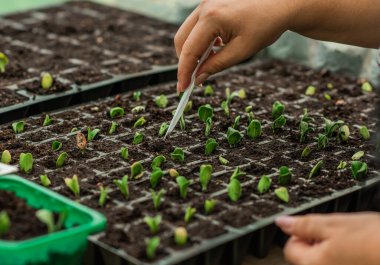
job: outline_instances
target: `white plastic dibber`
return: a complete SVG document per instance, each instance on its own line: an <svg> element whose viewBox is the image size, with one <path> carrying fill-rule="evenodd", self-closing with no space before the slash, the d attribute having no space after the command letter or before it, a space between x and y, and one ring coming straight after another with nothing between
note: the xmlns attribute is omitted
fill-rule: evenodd
<svg viewBox="0 0 380 265"><path fill-rule="evenodd" d="M17 172L18 170L18 168L14 166L11 166L6 164L0 163L0 176L3 175L5 175Z"/></svg>

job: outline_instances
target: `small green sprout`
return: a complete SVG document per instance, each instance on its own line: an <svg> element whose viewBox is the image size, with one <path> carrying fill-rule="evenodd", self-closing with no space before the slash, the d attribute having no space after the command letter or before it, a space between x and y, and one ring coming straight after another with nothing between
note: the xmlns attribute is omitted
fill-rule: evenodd
<svg viewBox="0 0 380 265"><path fill-rule="evenodd" d="M232 128L237 130L241 119L241 116L239 115L235 117L234 122Z"/></svg>
<svg viewBox="0 0 380 265"><path fill-rule="evenodd" d="M308 123L309 123L313 120L308 113L308 109L306 108L303 109L303 114L301 116L301 121Z"/></svg>
<svg viewBox="0 0 380 265"><path fill-rule="evenodd" d="M365 126L361 126L359 130L361 137L365 140L371 139L370 138L370 134L368 128Z"/></svg>
<svg viewBox="0 0 380 265"><path fill-rule="evenodd" d="M137 132L136 132L133 139L132 143L133 145L137 145L141 143L142 142L144 138L144 134Z"/></svg>
<svg viewBox="0 0 380 265"><path fill-rule="evenodd" d="M305 92L305 95L310 96L314 95L316 91L316 87L314 86L310 86L312 85L308 86Z"/></svg>
<svg viewBox="0 0 380 265"><path fill-rule="evenodd" d="M324 163L324 161L322 160L318 161L317 163L312 169L309 174L308 178L310 179L318 175L321 170L322 167Z"/></svg>
<svg viewBox="0 0 380 265"><path fill-rule="evenodd" d="M110 128L108 133L111 135L115 133L119 125L117 122L112 121Z"/></svg>
<svg viewBox="0 0 380 265"><path fill-rule="evenodd" d="M0 73L4 73L7 65L9 64L9 59L4 53L0 52Z"/></svg>
<svg viewBox="0 0 380 265"><path fill-rule="evenodd" d="M6 164L10 164L11 160L12 160L11 153L10 154L9 150L4 150L2 153L0 162Z"/></svg>
<svg viewBox="0 0 380 265"><path fill-rule="evenodd" d="M234 129L230 127L229 127L227 131L227 139L230 146L236 146L242 140L243 136L239 131Z"/></svg>
<svg viewBox="0 0 380 265"><path fill-rule="evenodd" d="M40 175L40 179L41 183L44 187L47 187L51 185L51 181L46 174L44 175Z"/></svg>
<svg viewBox="0 0 380 265"><path fill-rule="evenodd" d="M275 101L272 107L272 116L273 120L275 120L279 118L279 117L283 115L285 108L285 107L281 102L277 101Z"/></svg>
<svg viewBox="0 0 380 265"><path fill-rule="evenodd" d="M131 112L135 114L138 113L144 112L145 110L145 106L137 106L133 108L132 108Z"/></svg>
<svg viewBox="0 0 380 265"><path fill-rule="evenodd" d="M100 131L100 129L95 129L91 130L91 128L87 128L87 133L88 131L87 137L87 141L89 142L93 140L94 140L94 139Z"/></svg>
<svg viewBox="0 0 380 265"><path fill-rule="evenodd" d="M102 207L105 205L109 191L108 187L103 187L103 185L100 185L99 187L100 191L98 204L101 208Z"/></svg>
<svg viewBox="0 0 380 265"><path fill-rule="evenodd" d="M222 156L219 156L218 159L220 163L220 164L224 165L228 165L229 161Z"/></svg>
<svg viewBox="0 0 380 265"><path fill-rule="evenodd" d="M152 237L154 238L147 239L146 242L146 254L147 258L151 260L155 258L156 252L160 244L160 238L158 237Z"/></svg>
<svg viewBox="0 0 380 265"><path fill-rule="evenodd" d="M273 132L275 132L280 129L286 124L286 120L285 116L281 115L276 119L275 119L272 125Z"/></svg>
<svg viewBox="0 0 380 265"><path fill-rule="evenodd" d="M164 136L166 133L169 127L169 124L165 122L161 124L160 127L159 132L159 136Z"/></svg>
<svg viewBox="0 0 380 265"><path fill-rule="evenodd" d="M29 173L32 171L33 167L33 157L31 153L22 153L20 154L19 165L20 169L22 172Z"/></svg>
<svg viewBox="0 0 380 265"><path fill-rule="evenodd" d="M129 196L130 192L129 194L128 176L129 175L126 175L120 180L115 179L113 182L118 188L125 198L126 199L128 200Z"/></svg>
<svg viewBox="0 0 380 265"><path fill-rule="evenodd" d="M180 126L181 131L182 130L185 130L186 128L186 124L185 120L184 115L181 115L179 122Z"/></svg>
<svg viewBox="0 0 380 265"><path fill-rule="evenodd" d="M360 151L356 152L352 157L352 160L360 160L364 155L364 151Z"/></svg>
<svg viewBox="0 0 380 265"><path fill-rule="evenodd" d="M211 214L214 210L216 206L217 202L215 199L206 200L208 199L206 199L204 203L204 211L206 215L207 215Z"/></svg>
<svg viewBox="0 0 380 265"><path fill-rule="evenodd" d="M134 124L133 128L141 127L142 126L146 123L146 119L144 117L140 117Z"/></svg>
<svg viewBox="0 0 380 265"><path fill-rule="evenodd" d="M134 90L133 95L132 97L134 101L140 101L141 99L141 93L142 95L141 91L135 91Z"/></svg>
<svg viewBox="0 0 380 265"><path fill-rule="evenodd" d="M187 191L189 184L190 186L190 181L186 179L186 178L182 176L178 176L176 179L177 185L178 183L180 197L183 199L185 199L187 196Z"/></svg>
<svg viewBox="0 0 380 265"><path fill-rule="evenodd" d="M53 77L50 73L46 72L42 72L40 78L40 80L41 88L45 90L49 90L53 86L54 82L54 78Z"/></svg>
<svg viewBox="0 0 380 265"><path fill-rule="evenodd" d="M24 129L25 125L24 121L20 121L18 122L12 123L12 128L13 130L16 134L24 132Z"/></svg>
<svg viewBox="0 0 380 265"><path fill-rule="evenodd" d="M260 194L265 193L268 191L269 191L271 184L271 180L268 176L264 175L260 177L260 179L257 186L257 190Z"/></svg>
<svg viewBox="0 0 380 265"><path fill-rule="evenodd" d="M307 137L308 133L313 131L313 129L314 128L310 127L309 123L305 122L306 121L301 121L300 124L299 128L300 130L300 142L303 143L305 142Z"/></svg>
<svg viewBox="0 0 380 265"><path fill-rule="evenodd" d="M227 116L228 116L230 115L228 102L227 101L223 101L221 104L221 107L224 111Z"/></svg>
<svg viewBox="0 0 380 265"><path fill-rule="evenodd" d="M206 119L205 126L205 135L206 137L209 136L210 132L211 132L212 122L212 118L210 117Z"/></svg>
<svg viewBox="0 0 380 265"><path fill-rule="evenodd" d="M325 122L324 126L325 134L328 138L330 138L334 135L332 134L337 131L344 123L344 121L339 120L335 122L332 121L326 118L324 118L324 122Z"/></svg>
<svg viewBox="0 0 380 265"><path fill-rule="evenodd" d="M128 160L129 156L129 152L127 147L122 147L120 152L121 156L124 160Z"/></svg>
<svg viewBox="0 0 380 265"><path fill-rule="evenodd" d="M350 131L348 126L346 125L344 125L340 127L338 131L338 136L341 142L347 142L349 138L350 134Z"/></svg>
<svg viewBox="0 0 380 265"><path fill-rule="evenodd" d="M331 95L325 92L324 94L323 94L325 99L327 100L331 100L332 99Z"/></svg>
<svg viewBox="0 0 380 265"><path fill-rule="evenodd" d="M156 97L155 100L156 105L160 108L166 108L168 104L168 100L166 96L162 94L161 95Z"/></svg>
<svg viewBox="0 0 380 265"><path fill-rule="evenodd" d="M155 192L154 190L151 190L151 194L153 203L155 210L159 210L158 209L162 203L162 198L165 192L162 188L159 192Z"/></svg>
<svg viewBox="0 0 380 265"><path fill-rule="evenodd" d="M246 106L244 110L246 114L247 113L251 113L253 108L250 104L249 106Z"/></svg>
<svg viewBox="0 0 380 265"><path fill-rule="evenodd" d="M64 180L65 184L73 193L76 197L79 197L80 195L80 188L79 181L77 175L73 175L73 177L71 178L65 178Z"/></svg>
<svg viewBox="0 0 380 265"><path fill-rule="evenodd" d="M156 156L153 160L151 164L151 168L154 170L156 168L160 168L163 164L164 163L166 162L166 157L162 155L157 155L159 156Z"/></svg>
<svg viewBox="0 0 380 265"><path fill-rule="evenodd" d="M41 209L36 212L36 216L40 221L46 225L48 229L48 233L52 233L58 231L62 229L64 222L65 221L67 217L67 213L65 211L59 214L59 218L57 222L58 223L55 223L54 216L53 212L50 211L46 209Z"/></svg>
<svg viewBox="0 0 380 265"><path fill-rule="evenodd" d="M185 160L185 156L184 151L180 148L176 147L174 151L171 153L171 157L173 160L183 162Z"/></svg>
<svg viewBox="0 0 380 265"><path fill-rule="evenodd" d="M214 90L212 86L211 85L207 85L206 87L205 85L204 92L204 96L212 96L214 94Z"/></svg>
<svg viewBox="0 0 380 265"><path fill-rule="evenodd" d="M226 100L221 103L221 106L227 116L229 116L230 112L229 111L229 107L233 99L233 98L238 97L241 99L245 99L246 98L246 94L244 89L240 89L239 91L235 91L232 93L230 92L230 88L226 88L225 92L226 96Z"/></svg>
<svg viewBox="0 0 380 265"><path fill-rule="evenodd" d="M276 189L275 190L274 192L276 196L282 201L286 203L290 202L289 201L289 195L288 191L286 187L280 187Z"/></svg>
<svg viewBox="0 0 380 265"><path fill-rule="evenodd" d="M347 162L345 161L340 161L338 166L337 167L338 170L345 169L347 165Z"/></svg>
<svg viewBox="0 0 380 265"><path fill-rule="evenodd" d="M213 117L213 111L214 111L210 104L205 104L207 105L203 105L198 108L198 115L201 121L206 122L207 119Z"/></svg>
<svg viewBox="0 0 380 265"><path fill-rule="evenodd" d="M63 166L68 157L68 154L66 152L62 152L58 157L56 161L56 167L59 168Z"/></svg>
<svg viewBox="0 0 380 265"><path fill-rule="evenodd" d="M292 174L288 167L284 166L281 166L279 169L279 176L278 178L279 184L285 186L290 184L292 178Z"/></svg>
<svg viewBox="0 0 380 265"><path fill-rule="evenodd" d="M368 167L366 163L365 162L357 161L353 161L351 167L351 171L354 179L359 180L363 179L367 173Z"/></svg>
<svg viewBox="0 0 380 265"><path fill-rule="evenodd" d="M324 134L319 134L318 137L317 141L318 149L325 149L328 145L329 141L328 137Z"/></svg>
<svg viewBox="0 0 380 265"><path fill-rule="evenodd" d="M168 170L170 177L175 178L173 177L178 177L179 175L179 174L177 170L173 168L172 168Z"/></svg>
<svg viewBox="0 0 380 265"><path fill-rule="evenodd" d="M154 217L146 216L144 219L144 221L148 226L152 234L155 234L159 232L160 226L162 220L162 216L161 215L157 215Z"/></svg>
<svg viewBox="0 0 380 265"><path fill-rule="evenodd" d="M112 119L116 118L120 118L124 116L125 114L125 110L123 108L119 107L114 107L116 108L112 108L110 111L110 116Z"/></svg>
<svg viewBox="0 0 380 265"><path fill-rule="evenodd" d="M373 89L372 85L368 82L364 82L361 87L363 93L369 93L373 91Z"/></svg>
<svg viewBox="0 0 380 265"><path fill-rule="evenodd" d="M196 212L196 209L191 207L187 207L185 211L185 214L184 219L185 223L189 223L191 219L192 219Z"/></svg>
<svg viewBox="0 0 380 265"><path fill-rule="evenodd" d="M11 225L10 219L6 211L1 211L0 214L0 239L1 237L1 236L9 232L10 228L10 223Z"/></svg>
<svg viewBox="0 0 380 265"><path fill-rule="evenodd" d="M62 147L62 143L59 141L55 140L52 142L51 149L54 151L59 151Z"/></svg>
<svg viewBox="0 0 380 265"><path fill-rule="evenodd" d="M242 190L241 185L239 180L235 178L232 178L229 183L228 186L228 195L231 201L236 202L239 200L242 195Z"/></svg>
<svg viewBox="0 0 380 265"><path fill-rule="evenodd" d="M209 155L213 153L216 149L218 145L218 144L214 138L210 138L206 141L205 150L205 155Z"/></svg>
<svg viewBox="0 0 380 265"><path fill-rule="evenodd" d="M305 158L309 156L311 152L311 150L309 146L306 146L303 150L301 154L301 159Z"/></svg>
<svg viewBox="0 0 380 265"><path fill-rule="evenodd" d="M247 135L252 139L256 139L260 137L262 133L262 130L260 121L254 119L252 120L251 120L248 126L247 131Z"/></svg>
<svg viewBox="0 0 380 265"><path fill-rule="evenodd" d="M193 107L193 102L190 100L189 100L185 107L184 112L185 113L187 113L191 111Z"/></svg>
<svg viewBox="0 0 380 265"><path fill-rule="evenodd" d="M334 88L334 85L331 83L327 83L326 87L331 90L332 89Z"/></svg>
<svg viewBox="0 0 380 265"><path fill-rule="evenodd" d="M201 165L200 168L200 183L202 187L202 191L205 192L207 191L207 187L211 179L212 169L212 165L208 164L206 165Z"/></svg>
<svg viewBox="0 0 380 265"><path fill-rule="evenodd" d="M174 239L176 244L180 246L182 246L186 245L188 236L187 234L187 230L183 227L179 227L174 230Z"/></svg>
<svg viewBox="0 0 380 265"><path fill-rule="evenodd" d="M48 126L52 124L53 123L53 119L51 119L49 115L46 114L44 119L43 126Z"/></svg>
<svg viewBox="0 0 380 265"><path fill-rule="evenodd" d="M131 166L131 178L133 179L137 179L141 177L143 173L143 167L141 163L141 162L138 161L138 162L133 163Z"/></svg>
<svg viewBox="0 0 380 265"><path fill-rule="evenodd" d="M160 182L163 176L164 175L162 170L158 167L156 167L153 171L150 176L150 183L152 188L155 189Z"/></svg>
<svg viewBox="0 0 380 265"><path fill-rule="evenodd" d="M241 171L240 167L238 165L234 170L230 178L231 180L234 179L239 179L241 177L245 176L246 174L245 172Z"/></svg>

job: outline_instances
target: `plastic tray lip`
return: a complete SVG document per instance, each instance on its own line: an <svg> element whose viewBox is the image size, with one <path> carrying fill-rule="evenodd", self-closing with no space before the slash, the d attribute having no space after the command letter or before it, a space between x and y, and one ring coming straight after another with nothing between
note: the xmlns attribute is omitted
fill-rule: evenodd
<svg viewBox="0 0 380 265"><path fill-rule="evenodd" d="M311 208L340 198L360 190L364 187L369 187L380 183L380 175L378 172L376 177L366 180L365 180L351 187L342 190L336 191L329 195L306 202L297 207L291 208L287 208L278 213L261 219L256 222L247 225L239 228L234 228L234 229L214 238L205 240L193 247L179 251L180 253L172 255L154 262L146 262L139 260L123 251L121 251L106 244L98 240L99 234L88 237L90 242L103 248L135 265L161 265L176 264L184 261L211 249L216 247L220 247L224 244L247 234L257 231L273 224L275 219L280 216L287 215L293 215L304 211Z"/></svg>
<svg viewBox="0 0 380 265"><path fill-rule="evenodd" d="M0 182L3 180L8 180L8 181L21 183L22 185L29 186L37 192L42 193L59 201L71 207L75 208L87 216L91 221L85 224L74 227L50 234L43 235L25 240L15 241L10 241L0 240L0 248L17 249L22 248L26 248L37 243L40 244L47 243L53 240L58 240L67 237L69 233L69 235L75 235L84 233L88 231L92 233L103 231L106 225L106 220L105 216L94 210L69 199L55 192L37 184L33 182L27 180L19 176L11 174L13 175L8 175L0 176Z"/></svg>

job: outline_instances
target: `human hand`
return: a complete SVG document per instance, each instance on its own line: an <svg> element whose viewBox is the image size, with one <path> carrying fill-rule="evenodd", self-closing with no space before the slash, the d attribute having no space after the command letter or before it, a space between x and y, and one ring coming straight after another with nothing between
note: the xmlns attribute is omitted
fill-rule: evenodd
<svg viewBox="0 0 380 265"><path fill-rule="evenodd" d="M348 214L310 215L295 217L281 217L276 220L276 224L287 234L291 236L285 247L284 252L287 261L294 265L376 265L380 264L380 254L379 250L380 242L380 213L356 213L354 214Z"/></svg>
<svg viewBox="0 0 380 265"><path fill-rule="evenodd" d="M177 88L178 92L183 92L189 84L192 72L195 70L198 60L210 44L216 37L220 37L221 41L225 44L224 48L219 52L210 56L200 68L197 74L196 83L197 85L203 82L211 75L223 70L248 58L255 53L274 42L288 27L288 21L292 9L288 6L294 1L282 0L268 0L264 1L256 0L241 0L237 1L225 0L202 0L200 4L186 20L180 28L175 37L175 45L178 58L179 56L178 81Z"/></svg>

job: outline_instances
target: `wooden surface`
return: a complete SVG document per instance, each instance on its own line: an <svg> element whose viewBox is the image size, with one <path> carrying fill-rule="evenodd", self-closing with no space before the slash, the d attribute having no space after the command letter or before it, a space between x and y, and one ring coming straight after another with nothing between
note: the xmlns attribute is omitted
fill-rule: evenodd
<svg viewBox="0 0 380 265"><path fill-rule="evenodd" d="M247 256L243 264L244 265L290 265L289 263L285 262L282 252L282 249L278 247L273 247L270 251L269 256L264 259L258 259L252 256Z"/></svg>

